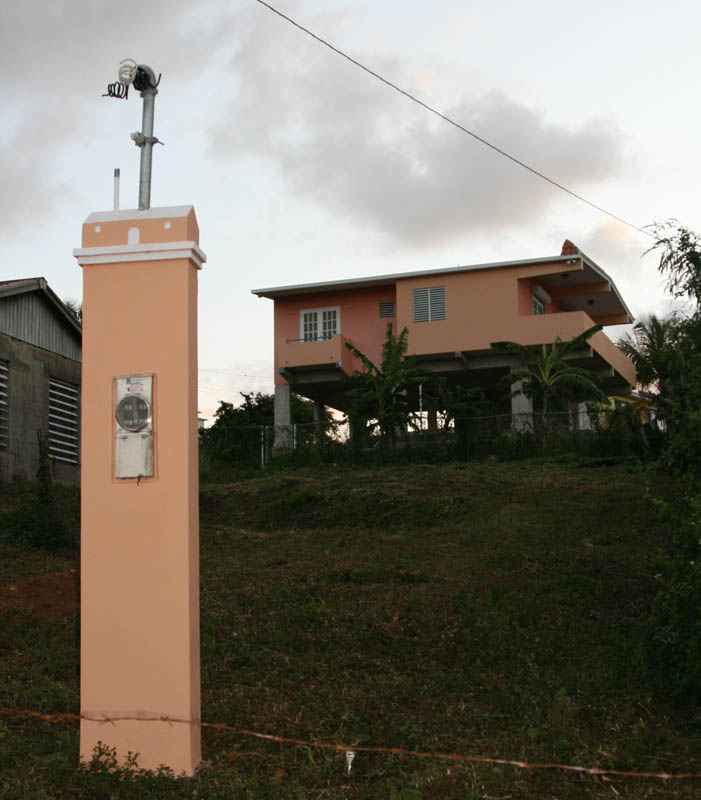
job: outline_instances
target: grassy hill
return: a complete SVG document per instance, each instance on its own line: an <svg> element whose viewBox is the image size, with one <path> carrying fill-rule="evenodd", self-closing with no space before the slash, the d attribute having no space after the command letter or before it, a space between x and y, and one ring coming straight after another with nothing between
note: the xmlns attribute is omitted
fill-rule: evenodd
<svg viewBox="0 0 701 800"><path fill-rule="evenodd" d="M701 715L682 698L670 699L662 678L649 668L650 615L659 575L675 553L675 531L662 500L676 497L673 479L623 466L591 467L544 461L400 466L366 470L335 467L275 472L229 485L204 486L201 499L203 720L315 742L415 750L659 772L701 772L698 742ZM358 751L350 777L344 777L342 754L301 746L283 746L229 732L204 729L204 757L211 765L192 780L111 774L98 762L89 771L77 772L77 727L0 715L0 797L45 798L466 798L697 797L701 783L621 778L597 779L551 770L528 770ZM54 712L79 710L75 552L52 554L16 545L7 530L0 540L0 705ZM17 485L0 489L3 510L17 503ZM75 496L60 498L69 510Z"/></svg>

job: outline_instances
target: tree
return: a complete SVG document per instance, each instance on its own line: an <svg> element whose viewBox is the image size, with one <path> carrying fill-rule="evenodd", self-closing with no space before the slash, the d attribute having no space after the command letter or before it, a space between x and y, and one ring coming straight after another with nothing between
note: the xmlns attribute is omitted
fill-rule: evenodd
<svg viewBox="0 0 701 800"><path fill-rule="evenodd" d="M63 303L67 310L75 317L78 322L82 324L82 311L83 313L82 303L69 298L65 300L64 299Z"/></svg>
<svg viewBox="0 0 701 800"><path fill-rule="evenodd" d="M662 319L652 314L636 323L631 334L627 334L620 339L617 344L623 352L635 365L638 382L642 388L657 394L662 403L669 403L675 382L684 371L684 353L681 320L676 313Z"/></svg>
<svg viewBox="0 0 701 800"><path fill-rule="evenodd" d="M397 429L406 429L410 416L408 393L414 387L427 380L427 375L416 367L415 357L407 356L408 342L408 328L404 328L397 337L394 333L391 321L387 326L385 340L383 344L380 365L376 366L368 357L347 341L346 346L362 363L363 369L353 375L354 388L349 389L345 394L350 399L348 418L356 429L361 426L379 430L382 447L388 449L395 445Z"/></svg>
<svg viewBox="0 0 701 800"><path fill-rule="evenodd" d="M675 220L669 220L653 226L656 237L655 243L648 252L660 250L659 272L666 278L666 288L674 298L687 300L691 304L688 313L670 318L666 349L659 350L656 360L651 365L665 409L665 417L668 423L667 463L692 473L698 473L701 468L701 237ZM651 355L645 348L647 342L642 341L641 356Z"/></svg>
<svg viewBox="0 0 701 800"><path fill-rule="evenodd" d="M487 415L492 411L490 402L486 399L484 389L480 386L468 387L457 385L451 388L447 386L444 380L438 378L427 394L435 406L443 412L445 419L444 423L446 427L453 426L457 434L469 428L470 424L475 417Z"/></svg>
<svg viewBox="0 0 701 800"><path fill-rule="evenodd" d="M571 397L603 402L606 398L598 385L598 376L588 370L574 366L566 360L593 335L602 329L602 325L595 325L568 341L562 341L558 335L552 344L545 344L536 350L516 342L506 341L491 343L494 349L517 356L522 366L511 372L504 381L510 386L520 382L520 387L512 392L512 396L523 393L534 401L544 420L547 414L561 408L563 399Z"/></svg>
<svg viewBox="0 0 701 800"><path fill-rule="evenodd" d="M215 421L213 425L201 433L201 445L203 451L210 459L244 465L254 465L258 463L260 451L261 431L264 427L274 425L274 396L269 394L242 392L243 402L239 407L222 400L215 414ZM308 425L309 439L313 439L316 432L311 432L314 419L313 403L294 394L291 398L292 419L297 423ZM325 428L329 428L333 421L327 412L325 422Z"/></svg>
<svg viewBox="0 0 701 800"><path fill-rule="evenodd" d="M685 490L670 507L675 512L680 553L676 563L662 574L650 621L652 661L673 691L686 701L701 699L701 237L673 219L653 226L657 238L651 250L660 250L659 272L666 278L666 286L672 297L686 299L692 305L687 316L678 315L670 324L670 346L656 351L656 359L650 361L659 391L664 398L668 428L665 461L684 472ZM640 341L642 356L650 356L647 339Z"/></svg>
<svg viewBox="0 0 701 800"><path fill-rule="evenodd" d="M666 289L676 298L685 298L694 302L698 314L698 306L701 301L701 237L697 234L674 219L652 225L656 239L655 243L647 252L661 250L661 255L658 270L667 280Z"/></svg>

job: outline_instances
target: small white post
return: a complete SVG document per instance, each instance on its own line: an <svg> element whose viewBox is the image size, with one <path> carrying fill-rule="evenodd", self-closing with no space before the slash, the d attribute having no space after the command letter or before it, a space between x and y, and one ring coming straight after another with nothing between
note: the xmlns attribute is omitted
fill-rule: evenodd
<svg viewBox="0 0 701 800"><path fill-rule="evenodd" d="M115 212L119 211L120 197L120 169L115 167L114 172L114 210Z"/></svg>

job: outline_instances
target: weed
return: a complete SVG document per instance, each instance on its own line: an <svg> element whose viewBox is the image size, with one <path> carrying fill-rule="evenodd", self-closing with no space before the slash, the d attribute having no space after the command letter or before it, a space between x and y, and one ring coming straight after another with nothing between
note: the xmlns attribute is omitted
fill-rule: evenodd
<svg viewBox="0 0 701 800"><path fill-rule="evenodd" d="M138 798L238 799L343 798L347 800L521 798L692 798L699 787L693 783L620 780L605 782L571 775L365 753L362 745L400 746L408 749L674 772L699 769L698 713L689 702L661 692L658 676L642 657L661 564L671 562L675 549L672 504L679 487L670 476L642 474L623 465L583 470L576 461L536 459L517 462L349 468L306 467L202 487L201 630L203 719L261 732L359 748L350 776L346 776L344 754L276 744L221 730L203 729L203 751L210 766L188 779L142 771L137 762L115 765L108 743L84 769L78 769L78 728L0 716L0 797L16 800L104 800ZM45 619L31 609L5 606L0 615L0 705L56 712L78 709L78 653L74 618ZM0 603L19 579L76 565L67 554L51 554L0 540Z"/></svg>

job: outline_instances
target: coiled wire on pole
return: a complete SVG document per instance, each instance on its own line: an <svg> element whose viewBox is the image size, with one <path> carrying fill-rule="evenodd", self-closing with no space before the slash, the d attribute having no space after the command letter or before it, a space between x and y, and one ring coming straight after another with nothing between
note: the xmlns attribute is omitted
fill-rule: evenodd
<svg viewBox="0 0 701 800"><path fill-rule="evenodd" d="M105 96L120 99L128 99L128 94L129 86L119 81L108 84L106 93L103 93L103 97Z"/></svg>

